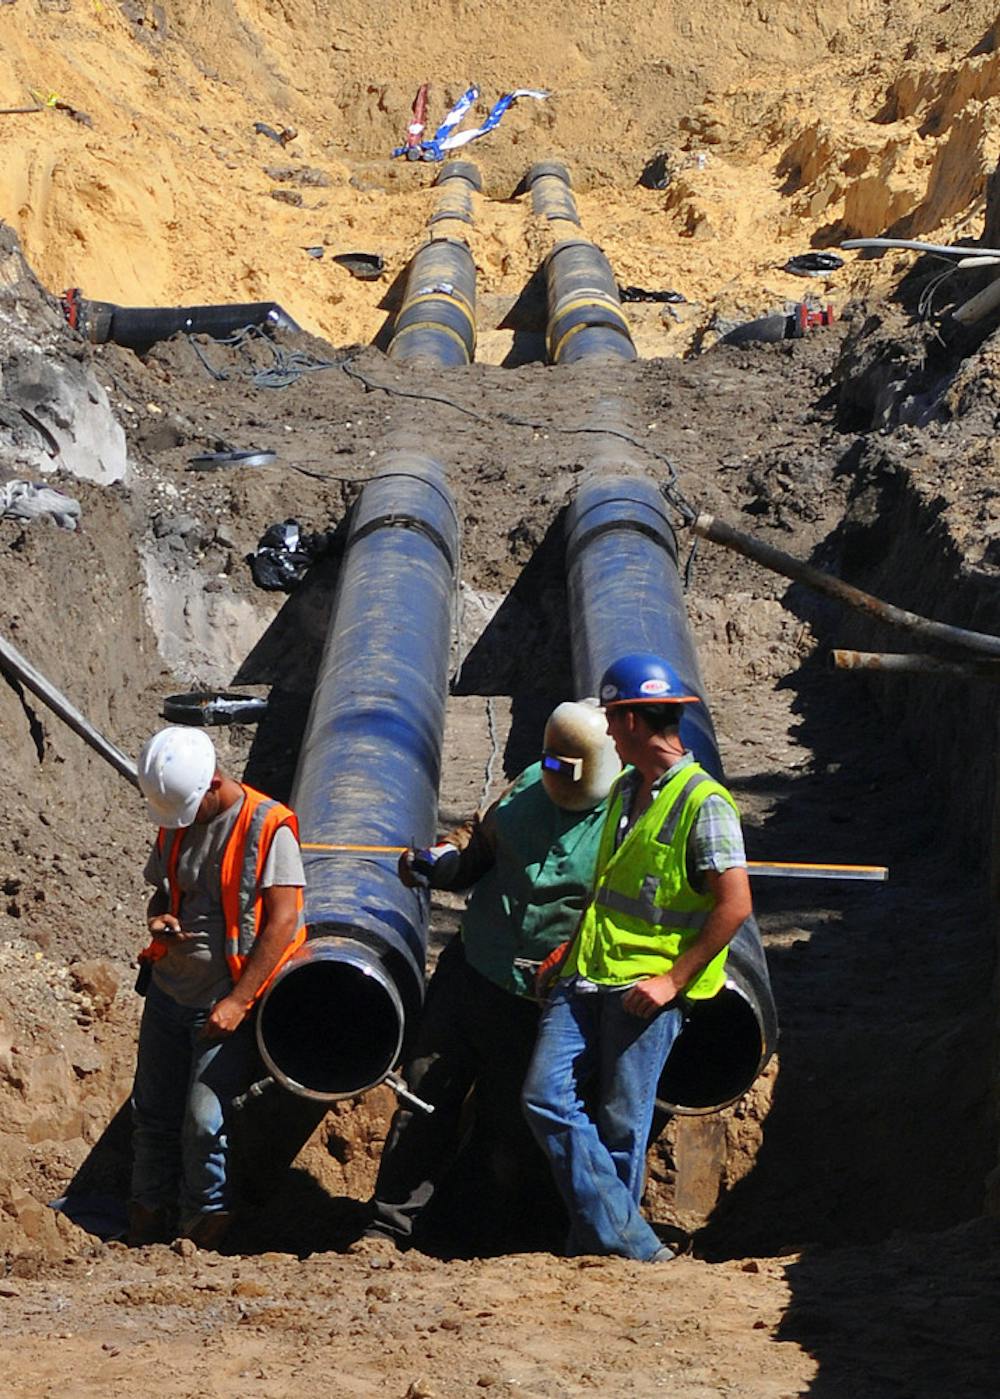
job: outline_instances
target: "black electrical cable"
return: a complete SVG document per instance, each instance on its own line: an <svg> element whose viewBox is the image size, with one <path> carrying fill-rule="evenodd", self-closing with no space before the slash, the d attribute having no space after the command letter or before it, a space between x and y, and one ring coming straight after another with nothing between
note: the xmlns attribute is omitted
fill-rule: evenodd
<svg viewBox="0 0 1000 1399"><path fill-rule="evenodd" d="M568 435L596 435L611 436L623 441L663 464L667 471L667 479L660 486L663 496L677 512L683 525L690 525L697 517L697 511L687 500L677 485L677 470L672 460L663 453L620 429L590 425L567 427L526 418L506 412L483 413L446 395L400 388L374 380L353 365L350 359L323 360L299 351L287 353L264 332L255 327L248 327L229 337L214 343L230 346L245 353L249 341L263 341L271 351L275 363L265 370L253 369L243 375L258 387L287 387L305 374L338 368L369 391L380 391L395 397L438 403L484 423L499 421L509 425ZM190 343L206 371L218 382L225 382L231 376L225 371L214 368L208 361L197 341L189 336ZM299 473L317 479L352 483L362 478L349 478L308 471L305 467L293 466Z"/></svg>
<svg viewBox="0 0 1000 1399"><path fill-rule="evenodd" d="M460 403L445 395L402 389L373 380L345 360L339 365L349 377L361 383L370 391L377 390L399 397L439 403L463 413L481 422L500 421L510 425L563 434L591 434L616 437L662 463L667 468L668 478L661 486L662 494L678 512L684 524L692 524L697 517L697 511L686 499L677 485L677 469L669 457L624 431L610 427L587 425L568 427L524 418L506 412L484 413Z"/></svg>

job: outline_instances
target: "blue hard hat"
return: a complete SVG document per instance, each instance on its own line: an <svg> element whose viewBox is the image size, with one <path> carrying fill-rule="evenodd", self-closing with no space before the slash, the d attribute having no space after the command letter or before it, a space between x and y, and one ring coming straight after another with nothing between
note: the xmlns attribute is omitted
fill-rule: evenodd
<svg viewBox="0 0 1000 1399"><path fill-rule="evenodd" d="M648 703L700 703L700 697L690 692L668 661L655 653L635 652L622 656L608 667L600 682L600 702L605 708L623 704Z"/></svg>

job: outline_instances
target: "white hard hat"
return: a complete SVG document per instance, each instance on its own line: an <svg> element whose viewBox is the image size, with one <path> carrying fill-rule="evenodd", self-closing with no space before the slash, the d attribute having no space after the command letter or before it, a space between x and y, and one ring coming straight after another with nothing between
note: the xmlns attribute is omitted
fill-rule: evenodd
<svg viewBox="0 0 1000 1399"><path fill-rule="evenodd" d="M158 826L173 829L191 825L217 768L216 754L210 738L200 729L182 726L171 726L156 733L144 745L138 760L138 780L140 789L147 802L148 815Z"/></svg>
<svg viewBox="0 0 1000 1399"><path fill-rule="evenodd" d="M569 811L583 811L595 807L607 796L613 781L622 767L607 729L606 717L596 699L562 702L551 714L545 727L542 763L542 782L548 796L558 806Z"/></svg>

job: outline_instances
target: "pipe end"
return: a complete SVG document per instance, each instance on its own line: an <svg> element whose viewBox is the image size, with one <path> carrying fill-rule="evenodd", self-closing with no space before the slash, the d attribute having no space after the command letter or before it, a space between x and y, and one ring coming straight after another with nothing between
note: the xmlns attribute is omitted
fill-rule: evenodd
<svg viewBox="0 0 1000 1399"><path fill-rule="evenodd" d="M562 163L555 161L541 161L532 166L527 172L524 182L526 188L530 190L536 181L546 176L551 176L563 182L568 188L572 189L572 183L569 171Z"/></svg>
<svg viewBox="0 0 1000 1399"><path fill-rule="evenodd" d="M332 1102L363 1093L380 1083L400 1060L406 1016L400 994L376 952L351 938L338 936L312 939L280 972L261 1000L256 1027L257 1044L266 1067L281 1085L298 1096Z"/></svg>
<svg viewBox="0 0 1000 1399"><path fill-rule="evenodd" d="M774 1029L767 1024L760 996L755 995L752 984L730 974L723 989L709 1000L690 1002L684 1025L671 1051L657 1086L657 1106L680 1115L707 1115L733 1104L749 1090L773 1053Z"/></svg>
<svg viewBox="0 0 1000 1399"><path fill-rule="evenodd" d="M468 182L476 192L482 192L482 177L478 168L473 162L466 160L452 160L445 163L438 174L434 182L436 187L451 179L460 178Z"/></svg>

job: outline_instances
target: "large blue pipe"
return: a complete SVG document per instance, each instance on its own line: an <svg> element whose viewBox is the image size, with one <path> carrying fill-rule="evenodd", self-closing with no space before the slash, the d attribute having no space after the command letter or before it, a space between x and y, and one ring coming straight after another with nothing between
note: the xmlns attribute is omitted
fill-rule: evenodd
<svg viewBox="0 0 1000 1399"><path fill-rule="evenodd" d="M462 366L473 361L476 342L476 267L467 239L468 227L473 224L472 194L482 189L478 168L469 161L449 161L442 168L435 182L439 190L436 210L429 222L429 241L414 254L410 264L403 297L387 353L395 362L428 362L443 368Z"/></svg>
<svg viewBox="0 0 1000 1399"><path fill-rule="evenodd" d="M581 360L635 360L636 353L626 318L622 310L615 275L604 253L578 230L580 222L567 170L556 162L543 162L532 167L525 179L531 191L533 211L549 221L556 241L545 263L547 290L547 348L552 363L571 363Z"/></svg>
<svg viewBox="0 0 1000 1399"><path fill-rule="evenodd" d="M365 487L352 517L331 623L294 782L292 802L299 818L307 882L305 911L309 937L305 946L284 968L263 997L257 1023L258 1044L267 1067L278 1082L303 1097L329 1101L363 1092L381 1081L399 1061L422 1002L428 909L425 899L402 885L396 873L399 846L429 844L434 838L458 557L459 522L441 465L423 451L398 440L381 453L379 476Z"/></svg>
<svg viewBox="0 0 1000 1399"><path fill-rule="evenodd" d="M722 765L687 620L677 562L677 544L661 490L644 478L599 474L581 486L568 511L566 526L566 568L575 690L579 696L596 694L603 670L628 651L650 651L666 657L702 704L685 706L681 735L705 769L722 779ZM752 917L745 922L730 945L726 986L715 999L688 1003L684 1028L669 1058L657 1095L662 1106L675 1113L702 1114L719 1110L746 1093L773 1053L777 1034L777 1018L760 933ZM597 438L596 463L607 468L628 458L619 437ZM620 424L616 402L610 398L598 404L592 420Z"/></svg>

